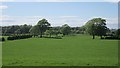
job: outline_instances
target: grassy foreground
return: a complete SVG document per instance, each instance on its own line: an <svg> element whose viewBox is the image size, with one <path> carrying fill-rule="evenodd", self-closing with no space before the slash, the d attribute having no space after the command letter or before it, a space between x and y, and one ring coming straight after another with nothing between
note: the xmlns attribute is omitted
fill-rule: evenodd
<svg viewBox="0 0 120 68"><path fill-rule="evenodd" d="M65 37L62 39L57 39L39 38L34 38L19 40L11 41L7 41L3 42L3 47L2 45L3 53L3 62L2 62L4 66L116 66L118 63L118 41L116 40L103 40L97 39L93 40L91 37L91 36L82 35L78 35L76 36L69 36Z"/></svg>

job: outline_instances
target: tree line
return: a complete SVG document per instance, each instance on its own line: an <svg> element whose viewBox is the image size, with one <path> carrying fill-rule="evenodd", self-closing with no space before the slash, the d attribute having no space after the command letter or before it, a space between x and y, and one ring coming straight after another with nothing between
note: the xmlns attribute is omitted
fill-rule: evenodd
<svg viewBox="0 0 120 68"><path fill-rule="evenodd" d="M86 24L80 27L71 27L67 24L63 24L62 26L55 27L51 27L51 24L45 19L43 19L39 21L38 22L37 24L33 26L31 25L23 24L25 25L21 25L5 26L1 26L2 30L2 32L1 30L3 36L19 35L22 34L29 34L33 36L34 37L40 37L40 38L48 36L46 37L52 37L52 35L57 36L55 37L59 37L59 35L63 36L77 34L89 34L93 36L93 39L95 39L95 36L100 36L101 39L107 38L109 39L113 38L118 39L120 38L120 29L112 30L109 29L106 25L106 20L101 18L95 18L90 20L89 20Z"/></svg>

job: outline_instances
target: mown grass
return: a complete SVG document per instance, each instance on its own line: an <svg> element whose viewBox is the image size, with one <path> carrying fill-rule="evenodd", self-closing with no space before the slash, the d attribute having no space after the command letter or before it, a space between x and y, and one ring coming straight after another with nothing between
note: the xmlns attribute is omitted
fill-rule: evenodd
<svg viewBox="0 0 120 68"><path fill-rule="evenodd" d="M79 35L75 36L68 36L61 38L63 39L58 39L40 38L33 38L18 40L11 41L7 41L3 42L2 51L3 49L3 65L6 66L116 66L118 63L118 41L116 40L102 40L98 38L93 40L91 36L83 35Z"/></svg>

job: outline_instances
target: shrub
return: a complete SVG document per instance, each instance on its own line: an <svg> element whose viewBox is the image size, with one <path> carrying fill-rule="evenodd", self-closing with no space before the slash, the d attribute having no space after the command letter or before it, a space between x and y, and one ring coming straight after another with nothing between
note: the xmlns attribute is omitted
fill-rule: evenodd
<svg viewBox="0 0 120 68"><path fill-rule="evenodd" d="M5 38L3 36L1 39L0 37L0 41L5 41Z"/></svg>
<svg viewBox="0 0 120 68"><path fill-rule="evenodd" d="M14 40L14 37L10 36L6 38L8 39L6 40Z"/></svg>
<svg viewBox="0 0 120 68"><path fill-rule="evenodd" d="M6 39L9 40L15 40L22 39L31 38L33 36L31 35L12 35L14 36L10 36Z"/></svg>
<svg viewBox="0 0 120 68"><path fill-rule="evenodd" d="M60 36L56 36L58 37L54 37L54 39L62 39L62 37Z"/></svg>
<svg viewBox="0 0 120 68"><path fill-rule="evenodd" d="M108 36L103 39L116 39L120 40L120 38L115 36Z"/></svg>

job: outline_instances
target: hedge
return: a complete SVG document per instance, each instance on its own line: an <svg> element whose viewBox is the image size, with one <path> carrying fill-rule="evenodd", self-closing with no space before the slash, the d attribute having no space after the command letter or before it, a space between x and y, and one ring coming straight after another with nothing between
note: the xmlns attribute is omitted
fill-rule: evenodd
<svg viewBox="0 0 120 68"><path fill-rule="evenodd" d="M115 36L108 36L104 38L101 39L113 39L120 40L120 38Z"/></svg>
<svg viewBox="0 0 120 68"><path fill-rule="evenodd" d="M0 37L0 41L5 41L5 38L3 36L1 39Z"/></svg>
<svg viewBox="0 0 120 68"><path fill-rule="evenodd" d="M14 36L10 36L6 39L9 40L15 40L22 39L31 38L33 36L31 35L12 35Z"/></svg>

